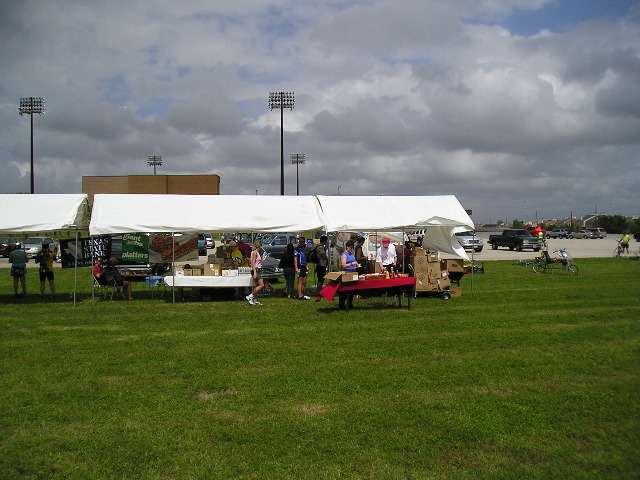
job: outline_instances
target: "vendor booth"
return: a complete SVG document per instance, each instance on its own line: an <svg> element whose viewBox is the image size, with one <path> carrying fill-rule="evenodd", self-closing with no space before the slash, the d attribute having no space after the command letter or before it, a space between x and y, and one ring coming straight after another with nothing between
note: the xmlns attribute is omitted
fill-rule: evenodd
<svg viewBox="0 0 640 480"><path fill-rule="evenodd" d="M88 218L88 196L84 194L0 194L0 233L6 233L23 234L35 232L47 232L57 230L74 230L77 239L79 229L87 228ZM76 301L77 269L74 278L74 307Z"/></svg>
<svg viewBox="0 0 640 480"><path fill-rule="evenodd" d="M449 253L469 259L453 233L474 228L473 223L455 196L257 196L223 195L218 196L192 195L95 194L90 230L91 235L143 232L261 232L299 232L322 230L329 232L348 231L387 231L429 228L428 245L430 249ZM172 278L168 283L175 285L189 280Z"/></svg>

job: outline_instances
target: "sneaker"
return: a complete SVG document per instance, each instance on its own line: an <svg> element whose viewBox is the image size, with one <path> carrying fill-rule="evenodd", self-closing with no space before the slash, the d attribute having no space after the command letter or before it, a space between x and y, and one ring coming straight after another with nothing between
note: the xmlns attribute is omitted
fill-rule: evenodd
<svg viewBox="0 0 640 480"><path fill-rule="evenodd" d="M253 304L253 298L254 300L253 294L250 294L245 297L247 301L251 304Z"/></svg>
<svg viewBox="0 0 640 480"><path fill-rule="evenodd" d="M298 298L301 300L310 300L310 297L305 295L301 297Z"/></svg>
<svg viewBox="0 0 640 480"><path fill-rule="evenodd" d="M262 305L262 303L255 299L253 299L252 305Z"/></svg>

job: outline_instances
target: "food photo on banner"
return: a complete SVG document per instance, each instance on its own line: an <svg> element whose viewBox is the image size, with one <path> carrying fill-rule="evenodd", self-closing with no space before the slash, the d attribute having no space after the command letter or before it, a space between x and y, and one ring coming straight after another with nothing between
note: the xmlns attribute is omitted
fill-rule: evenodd
<svg viewBox="0 0 640 480"><path fill-rule="evenodd" d="M111 238L107 236L100 237L80 238L78 241L70 239L60 241L61 260L62 268L75 268L77 259L77 267L93 266L93 259L98 257L109 258L111 251Z"/></svg>
<svg viewBox="0 0 640 480"><path fill-rule="evenodd" d="M198 259L198 243L197 234L173 235L150 235L148 247L148 263L170 263L173 261L190 261ZM175 251L175 260L173 260L173 254Z"/></svg>

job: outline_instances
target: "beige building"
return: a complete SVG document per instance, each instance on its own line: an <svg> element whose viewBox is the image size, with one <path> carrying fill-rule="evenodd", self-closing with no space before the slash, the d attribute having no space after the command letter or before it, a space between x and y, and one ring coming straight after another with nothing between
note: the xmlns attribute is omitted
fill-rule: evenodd
<svg viewBox="0 0 640 480"><path fill-rule="evenodd" d="M213 174L209 175L140 175L118 176L82 176L82 192L88 195L90 204L93 204L93 195L98 194L179 194L202 195L219 195L220 179L218 175Z"/></svg>

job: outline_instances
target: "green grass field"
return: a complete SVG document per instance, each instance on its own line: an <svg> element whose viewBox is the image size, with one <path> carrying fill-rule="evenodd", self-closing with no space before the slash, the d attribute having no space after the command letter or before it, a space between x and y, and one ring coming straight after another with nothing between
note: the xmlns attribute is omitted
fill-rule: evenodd
<svg viewBox="0 0 640 480"><path fill-rule="evenodd" d="M573 278L561 272L540 275L507 261L485 263L486 274L475 274L472 296L470 276L462 279L463 296L446 301L425 296L412 301L412 310L384 308L379 298L356 301L357 310L339 313L334 303L265 298L259 308L234 300L172 302L151 298L142 285L134 287L135 302L91 300L89 269L79 270L78 306L69 303L74 271L57 271L58 299L41 301L36 292L36 272L29 271L29 297L15 300L8 270L0 270L0 479L277 479L640 478L640 263L623 259L577 259L581 274Z"/></svg>

